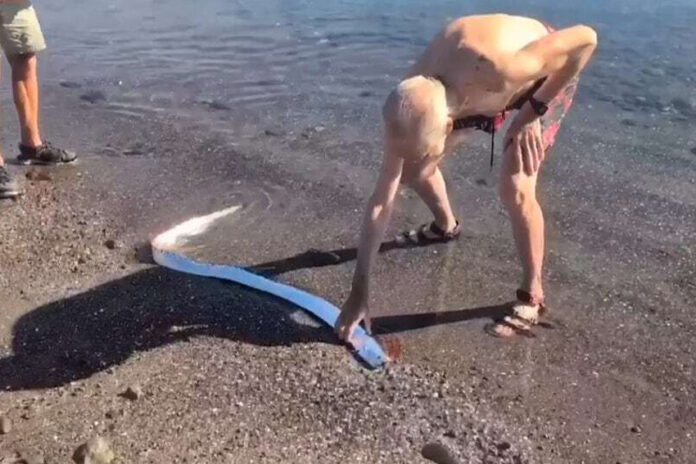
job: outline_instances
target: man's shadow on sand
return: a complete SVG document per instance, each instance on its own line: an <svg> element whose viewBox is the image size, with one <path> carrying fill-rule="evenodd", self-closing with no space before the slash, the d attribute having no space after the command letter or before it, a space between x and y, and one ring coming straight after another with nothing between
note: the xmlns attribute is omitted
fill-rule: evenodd
<svg viewBox="0 0 696 464"><path fill-rule="evenodd" d="M13 327L12 356L0 359L0 391L58 387L124 362L134 351L143 351L202 335L218 337L263 346L287 346L297 343L339 343L331 329L322 324L312 324L293 315L299 310L292 305L269 295L224 281L187 275L159 267L153 267L104 284L83 293L45 305L21 317ZM497 318L506 313L507 304L446 312L372 318L375 335L393 333L480 318ZM253 266L248 269L271 278L293 270L339 264L356 258L356 249L341 249L325 252L313 250L285 259ZM381 252L403 247L394 241L383 244Z"/></svg>

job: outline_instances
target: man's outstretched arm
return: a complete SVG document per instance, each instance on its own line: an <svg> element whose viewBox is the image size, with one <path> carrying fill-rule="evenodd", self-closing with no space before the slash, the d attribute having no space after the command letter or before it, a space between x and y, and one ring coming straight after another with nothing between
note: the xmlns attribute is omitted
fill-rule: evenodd
<svg viewBox="0 0 696 464"><path fill-rule="evenodd" d="M366 329L370 330L370 325L368 301L369 293L369 277L371 266L379 249L392 213L396 195L398 191L403 168L403 159L388 150L385 155L378 180L374 191L368 203L362 226L357 255L357 261L350 294L344 305L337 321L335 329L340 339L349 342L354 330L361 321L365 320Z"/></svg>

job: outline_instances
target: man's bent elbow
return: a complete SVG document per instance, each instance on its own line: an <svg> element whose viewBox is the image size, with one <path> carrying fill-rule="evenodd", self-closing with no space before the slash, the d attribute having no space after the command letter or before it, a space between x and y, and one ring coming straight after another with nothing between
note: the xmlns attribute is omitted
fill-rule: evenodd
<svg viewBox="0 0 696 464"><path fill-rule="evenodd" d="M578 27L582 32L583 40L587 47L588 46L594 48L598 45L598 37L596 31L592 27L585 25L579 25Z"/></svg>

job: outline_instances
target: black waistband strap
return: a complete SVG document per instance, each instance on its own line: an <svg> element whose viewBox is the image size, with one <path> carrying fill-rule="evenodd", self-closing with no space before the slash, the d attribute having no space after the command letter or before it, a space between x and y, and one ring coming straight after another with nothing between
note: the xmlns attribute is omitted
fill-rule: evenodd
<svg viewBox="0 0 696 464"><path fill-rule="evenodd" d="M453 130L472 128L486 132L491 134L491 145L490 168L492 170L494 162L495 142L495 135L496 129L495 124L497 118L483 115L474 115L458 119L453 121ZM503 111L519 110L525 102L529 100L543 84L546 80L546 76L544 78L537 80L531 88L510 105ZM434 77L445 85L440 75Z"/></svg>

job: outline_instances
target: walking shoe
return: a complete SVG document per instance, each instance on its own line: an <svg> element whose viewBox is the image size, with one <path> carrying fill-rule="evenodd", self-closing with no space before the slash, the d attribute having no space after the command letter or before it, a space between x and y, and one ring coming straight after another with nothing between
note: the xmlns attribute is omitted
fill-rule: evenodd
<svg viewBox="0 0 696 464"><path fill-rule="evenodd" d="M57 165L70 163L74 162L77 158L76 154L53 146L50 142L46 142L38 147L30 147L20 143L19 146L20 154L17 158L18 163L25 165Z"/></svg>
<svg viewBox="0 0 696 464"><path fill-rule="evenodd" d="M0 166L0 199L14 198L21 195L21 191L17 182L13 180L8 172L4 166Z"/></svg>

